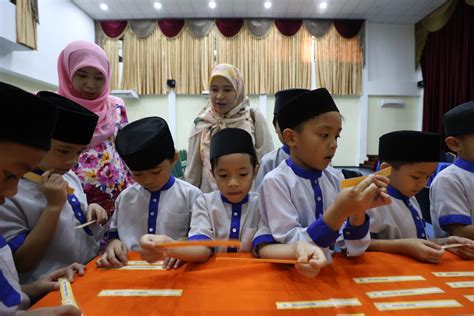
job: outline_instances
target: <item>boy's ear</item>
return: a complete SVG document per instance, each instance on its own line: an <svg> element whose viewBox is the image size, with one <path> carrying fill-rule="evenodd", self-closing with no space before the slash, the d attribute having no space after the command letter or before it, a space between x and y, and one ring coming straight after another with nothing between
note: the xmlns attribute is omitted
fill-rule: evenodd
<svg viewBox="0 0 474 316"><path fill-rule="evenodd" d="M380 168L381 170L387 168L392 166L386 162L382 162L380 166Z"/></svg>
<svg viewBox="0 0 474 316"><path fill-rule="evenodd" d="M294 147L296 144L296 132L293 130L289 128L286 128L282 133L284 143L290 147Z"/></svg>
<svg viewBox="0 0 474 316"><path fill-rule="evenodd" d="M461 146L460 142L458 138L452 136L448 136L445 140L446 145L453 151L457 153L458 153L461 148Z"/></svg>
<svg viewBox="0 0 474 316"><path fill-rule="evenodd" d="M259 170L260 165L257 163L254 169L254 174L253 172L254 179L257 175Z"/></svg>

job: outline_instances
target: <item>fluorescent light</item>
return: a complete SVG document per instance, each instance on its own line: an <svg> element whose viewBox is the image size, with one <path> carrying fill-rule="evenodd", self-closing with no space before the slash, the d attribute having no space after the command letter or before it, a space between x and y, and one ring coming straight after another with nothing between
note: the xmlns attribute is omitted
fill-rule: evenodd
<svg viewBox="0 0 474 316"><path fill-rule="evenodd" d="M160 10L162 8L162 4L158 2L155 2L154 4L154 8L158 10Z"/></svg>
<svg viewBox="0 0 474 316"><path fill-rule="evenodd" d="M210 1L208 5L210 7L208 8L215 9L216 7L216 2L214 1Z"/></svg>
<svg viewBox="0 0 474 316"><path fill-rule="evenodd" d="M101 2L100 7L103 11L107 11L108 9L108 5L106 3L102 3Z"/></svg>
<svg viewBox="0 0 474 316"><path fill-rule="evenodd" d="M267 9L270 9L272 5L273 4L269 1L267 1L264 3L264 7Z"/></svg>
<svg viewBox="0 0 474 316"><path fill-rule="evenodd" d="M319 3L319 9L321 10L325 10L327 7L327 2L325 1L323 1Z"/></svg>

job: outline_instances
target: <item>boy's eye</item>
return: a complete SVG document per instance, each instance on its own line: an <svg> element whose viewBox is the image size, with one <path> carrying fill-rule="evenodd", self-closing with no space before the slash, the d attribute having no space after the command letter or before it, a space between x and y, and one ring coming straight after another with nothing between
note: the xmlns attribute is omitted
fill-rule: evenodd
<svg viewBox="0 0 474 316"><path fill-rule="evenodd" d="M66 154L70 151L66 150L60 150L58 149L57 151L62 154Z"/></svg>
<svg viewBox="0 0 474 316"><path fill-rule="evenodd" d="M240 175L241 177L245 177L249 174L247 173L241 173Z"/></svg>
<svg viewBox="0 0 474 316"><path fill-rule="evenodd" d="M328 134L321 134L319 135L323 138L326 138L330 135Z"/></svg>
<svg viewBox="0 0 474 316"><path fill-rule="evenodd" d="M224 178L228 176L225 174L219 174L221 175L217 175L222 178Z"/></svg>
<svg viewBox="0 0 474 316"><path fill-rule="evenodd" d="M421 178L419 177L413 176L411 177L415 180L419 180Z"/></svg>
<svg viewBox="0 0 474 316"><path fill-rule="evenodd" d="M156 171L153 171L152 174L158 174L162 171L160 170Z"/></svg>

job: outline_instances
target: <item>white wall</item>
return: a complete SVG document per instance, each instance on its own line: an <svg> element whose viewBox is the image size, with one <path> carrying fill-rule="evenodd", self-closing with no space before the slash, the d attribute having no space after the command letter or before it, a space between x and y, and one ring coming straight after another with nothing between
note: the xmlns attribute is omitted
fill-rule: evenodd
<svg viewBox="0 0 474 316"><path fill-rule="evenodd" d="M62 49L71 41L81 39L95 42L94 24L93 20L77 7L69 0L39 0L39 17L40 23L37 29L38 41L37 50L19 51L12 51L4 48L0 48L0 72L7 72L23 76L51 85L57 85L57 58ZM14 10L3 10L0 13L0 20L6 21L11 19L11 15ZM2 0L2 7L5 8L5 2L9 5L13 5L8 1ZM10 16L5 16L6 12Z"/></svg>

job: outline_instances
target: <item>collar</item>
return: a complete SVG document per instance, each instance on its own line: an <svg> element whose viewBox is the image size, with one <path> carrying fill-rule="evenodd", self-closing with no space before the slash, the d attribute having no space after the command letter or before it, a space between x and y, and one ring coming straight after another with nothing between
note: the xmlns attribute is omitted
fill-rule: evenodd
<svg viewBox="0 0 474 316"><path fill-rule="evenodd" d="M167 182L158 190L153 192L145 188L145 190L149 191L151 193L155 193L160 192L164 190L167 190L172 187L175 182L175 177L172 175L171 175Z"/></svg>
<svg viewBox="0 0 474 316"><path fill-rule="evenodd" d="M230 202L221 192L221 198L223 202L233 205L241 205L247 203L249 199L249 194L246 195L240 202L234 203Z"/></svg>
<svg viewBox="0 0 474 316"><path fill-rule="evenodd" d="M407 201L409 200L409 197L405 196L398 191L397 189L390 185L387 188L387 192L390 196L400 200Z"/></svg>
<svg viewBox="0 0 474 316"><path fill-rule="evenodd" d="M286 144L281 147L281 148L286 154L290 155L290 150L289 146L287 146Z"/></svg>
<svg viewBox="0 0 474 316"><path fill-rule="evenodd" d="M307 179L312 180L316 180L321 177L323 171L315 169L309 170L304 169L296 164L291 158L285 160L287 164L297 176Z"/></svg>
<svg viewBox="0 0 474 316"><path fill-rule="evenodd" d="M465 170L470 172L474 172L474 163L463 159L461 158L457 158L454 162L454 163L456 166L461 168Z"/></svg>

